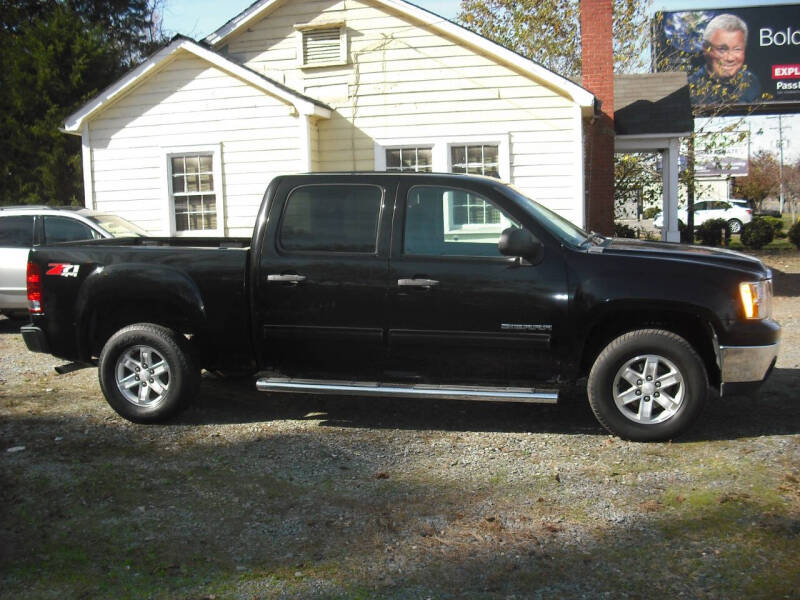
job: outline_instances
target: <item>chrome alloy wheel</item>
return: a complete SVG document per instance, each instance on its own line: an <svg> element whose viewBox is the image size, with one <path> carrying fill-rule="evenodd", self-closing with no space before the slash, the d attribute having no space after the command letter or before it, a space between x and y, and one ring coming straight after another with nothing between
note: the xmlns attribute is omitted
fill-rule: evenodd
<svg viewBox="0 0 800 600"><path fill-rule="evenodd" d="M612 388L615 403L621 414L630 420L640 424L649 425L661 423L675 415L683 403L686 387L683 376L674 363L662 356L650 354L637 356L624 363L616 373Z"/></svg>
<svg viewBox="0 0 800 600"><path fill-rule="evenodd" d="M170 368L162 355L155 349L149 346L137 345L129 348L119 357L116 363L115 373L116 383L123 396L131 403L138 406L149 406L156 405L163 400L168 390L170 381Z"/></svg>

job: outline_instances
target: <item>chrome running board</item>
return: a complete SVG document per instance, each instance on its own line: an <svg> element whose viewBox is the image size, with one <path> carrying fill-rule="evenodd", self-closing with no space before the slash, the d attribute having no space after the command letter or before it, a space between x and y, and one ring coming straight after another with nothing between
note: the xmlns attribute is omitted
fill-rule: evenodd
<svg viewBox="0 0 800 600"><path fill-rule="evenodd" d="M381 397L418 397L440 399L536 403L555 404L558 399L558 390L538 390L533 388L473 386L455 386L416 384L401 384L370 382L276 378L267 377L258 379L256 386L259 391L268 392L307 393L330 395L347 395Z"/></svg>

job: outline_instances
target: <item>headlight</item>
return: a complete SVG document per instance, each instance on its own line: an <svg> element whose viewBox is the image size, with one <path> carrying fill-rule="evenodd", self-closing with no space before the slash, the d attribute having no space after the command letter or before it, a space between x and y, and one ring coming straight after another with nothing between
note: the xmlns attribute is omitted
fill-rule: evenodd
<svg viewBox="0 0 800 600"><path fill-rule="evenodd" d="M748 282L740 283L739 288L740 296L745 317L748 319L765 319L771 317L772 299L772 280L768 279L756 282Z"/></svg>

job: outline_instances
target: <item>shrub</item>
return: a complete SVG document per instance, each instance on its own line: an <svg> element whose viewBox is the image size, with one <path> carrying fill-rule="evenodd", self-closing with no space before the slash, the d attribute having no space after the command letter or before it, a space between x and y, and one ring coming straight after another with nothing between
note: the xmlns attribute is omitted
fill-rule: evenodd
<svg viewBox="0 0 800 600"><path fill-rule="evenodd" d="M657 214L661 212L661 208L656 206L651 207L647 208L643 211L643 219L654 219Z"/></svg>
<svg viewBox="0 0 800 600"><path fill-rule="evenodd" d="M633 228L625 224L618 222L614 222L614 237L623 238L637 238L637 231Z"/></svg>
<svg viewBox="0 0 800 600"><path fill-rule="evenodd" d="M800 249L800 219L788 230L788 239L796 248Z"/></svg>
<svg viewBox="0 0 800 600"><path fill-rule="evenodd" d="M763 217L758 217L769 224L773 228L774 236L777 237L781 237L783 227L783 223L782 219L776 217L768 216L761 216Z"/></svg>
<svg viewBox="0 0 800 600"><path fill-rule="evenodd" d="M746 248L753 249L760 249L771 242L774 238L774 231L773 226L761 217L757 217L743 227L741 234L741 242Z"/></svg>
<svg viewBox="0 0 800 600"><path fill-rule="evenodd" d="M710 219L698 227L697 232L701 244L707 246L718 246L723 245L723 240L726 245L730 239L730 234L728 230L726 219Z"/></svg>

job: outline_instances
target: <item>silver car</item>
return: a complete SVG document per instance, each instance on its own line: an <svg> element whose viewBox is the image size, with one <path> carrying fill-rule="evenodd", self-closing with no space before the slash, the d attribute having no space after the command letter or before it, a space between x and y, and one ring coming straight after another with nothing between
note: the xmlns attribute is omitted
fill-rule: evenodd
<svg viewBox="0 0 800 600"><path fill-rule="evenodd" d="M116 215L96 212L81 208L55 208L43 206L20 206L16 207L0 207L0 312L10 317L27 315L26 271L28 252L33 246L60 242L117 237L140 237L148 235L144 230Z"/></svg>

